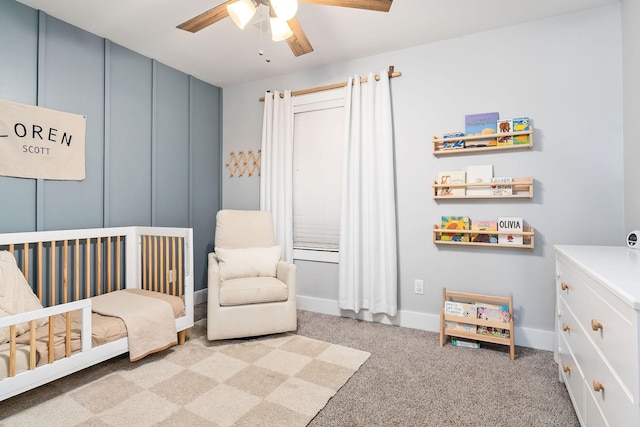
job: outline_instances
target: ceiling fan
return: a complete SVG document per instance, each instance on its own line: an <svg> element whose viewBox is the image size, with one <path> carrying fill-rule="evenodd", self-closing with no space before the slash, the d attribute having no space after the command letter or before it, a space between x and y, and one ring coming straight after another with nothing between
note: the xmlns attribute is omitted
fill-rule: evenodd
<svg viewBox="0 0 640 427"><path fill-rule="evenodd" d="M286 40L290 48L296 57L312 52L313 48L297 20L295 16L298 7L297 0L229 0L177 26L177 28L194 33L199 31L230 15L233 20L241 30L251 20L260 4L269 7L269 12L272 37L274 41ZM393 0L299 0L300 2L331 6L338 6L385 12L389 11Z"/></svg>

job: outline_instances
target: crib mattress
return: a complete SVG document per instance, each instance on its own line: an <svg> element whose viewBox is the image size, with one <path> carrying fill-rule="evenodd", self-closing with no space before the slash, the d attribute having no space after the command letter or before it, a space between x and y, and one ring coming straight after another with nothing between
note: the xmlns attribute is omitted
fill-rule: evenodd
<svg viewBox="0 0 640 427"><path fill-rule="evenodd" d="M128 336L125 324L120 318L92 313L92 347L96 347ZM30 333L28 332L16 337L16 374L28 370L29 362L29 353ZM54 319L54 360L62 359L65 355L65 341L66 323L64 315L56 315ZM36 329L36 366L46 365L48 361L49 324ZM185 311L184 302L181 298L156 292L137 289L128 289L127 291L164 300L170 304L176 318L183 316ZM71 353L81 350L81 311L73 311L71 315ZM8 377L9 369L9 343L5 343L0 346L0 379Z"/></svg>

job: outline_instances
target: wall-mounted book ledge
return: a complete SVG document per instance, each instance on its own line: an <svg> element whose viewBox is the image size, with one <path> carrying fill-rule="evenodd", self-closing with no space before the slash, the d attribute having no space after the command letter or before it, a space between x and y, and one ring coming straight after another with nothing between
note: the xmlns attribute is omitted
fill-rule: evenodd
<svg viewBox="0 0 640 427"><path fill-rule="evenodd" d="M512 182L506 183L492 183L491 186L499 185L503 186L508 185L512 190L512 194L490 195L457 195L451 194L445 195L441 195L441 189L461 188L488 187L487 183L462 183L452 184L454 183L441 184L433 180L432 189L432 195L434 200L459 199L490 199L495 200L502 199L525 198L533 198L533 188L534 180L530 177L525 178L513 178Z"/></svg>
<svg viewBox="0 0 640 427"><path fill-rule="evenodd" d="M474 246L495 247L521 249L533 249L535 233L533 227L524 226L522 232L512 231L478 230L469 230L457 229L451 230L442 228L438 225L434 225L433 230L433 243L439 245L464 246ZM523 243L494 243L473 241L473 235L503 235L522 236ZM455 240L442 240L442 234L469 235L469 239Z"/></svg>
<svg viewBox="0 0 640 427"><path fill-rule="evenodd" d="M450 144L453 140L448 138L433 136L433 156L455 155L496 151L525 149L529 149L533 147L533 126L530 126L530 130L513 132L466 136L459 137L459 140L464 142L463 146L457 146L454 148L447 148L447 144ZM497 145L495 141L499 138L524 136L527 135L527 143L515 143L507 145Z"/></svg>

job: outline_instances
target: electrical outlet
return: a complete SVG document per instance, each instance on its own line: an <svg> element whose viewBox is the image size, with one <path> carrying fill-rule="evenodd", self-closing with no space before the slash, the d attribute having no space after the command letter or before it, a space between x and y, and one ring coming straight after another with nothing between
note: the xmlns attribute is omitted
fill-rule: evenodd
<svg viewBox="0 0 640 427"><path fill-rule="evenodd" d="M423 294L424 289L423 288L423 284L424 286L423 280L419 279L415 279L414 282L414 292L417 294Z"/></svg>

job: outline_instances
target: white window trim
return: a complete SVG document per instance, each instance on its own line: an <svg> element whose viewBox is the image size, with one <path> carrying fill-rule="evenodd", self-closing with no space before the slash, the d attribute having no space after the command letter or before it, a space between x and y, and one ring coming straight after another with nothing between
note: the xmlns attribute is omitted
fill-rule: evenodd
<svg viewBox="0 0 640 427"><path fill-rule="evenodd" d="M293 256L294 260L316 261L317 262L333 263L337 264L339 261L339 251L327 251L307 249L293 249Z"/></svg>

